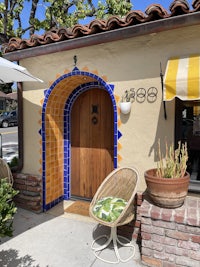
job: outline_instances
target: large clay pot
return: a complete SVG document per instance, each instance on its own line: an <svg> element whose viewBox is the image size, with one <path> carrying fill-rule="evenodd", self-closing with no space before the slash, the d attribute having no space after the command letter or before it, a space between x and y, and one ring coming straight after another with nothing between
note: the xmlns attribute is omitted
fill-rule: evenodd
<svg viewBox="0 0 200 267"><path fill-rule="evenodd" d="M176 208L181 206L184 202L186 196L187 196L190 178L189 172L188 174L186 171L186 175L182 178L158 178L156 175L156 169L151 169L146 171L144 175L147 186L147 190L146 191L148 195L155 205L162 207L169 208Z"/></svg>

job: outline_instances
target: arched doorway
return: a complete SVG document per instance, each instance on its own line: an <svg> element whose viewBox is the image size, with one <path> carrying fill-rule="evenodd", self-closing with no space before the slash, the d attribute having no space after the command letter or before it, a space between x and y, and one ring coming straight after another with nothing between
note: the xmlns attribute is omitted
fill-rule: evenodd
<svg viewBox="0 0 200 267"><path fill-rule="evenodd" d="M76 132L74 124L71 125L71 120L74 119L74 115L73 106L80 97L89 92L98 92L104 100L109 102L110 109L108 113L112 113L112 119L108 122L113 125L108 126L111 130L112 146L107 148L105 143L106 152L104 153L108 155L106 162L110 161L109 168L105 167L104 170L104 174L112 169L117 167L117 145L118 139L121 135L118 131L117 122L118 118L115 97L113 92L114 86L108 84L101 78L95 74L89 72L81 71L76 67L72 72L63 75L57 79L45 93L42 111L42 127L41 131L42 139L42 164L43 186L43 209L44 211L49 209L64 199L70 199L71 195L71 178L72 174L76 168L70 164L73 163L73 147L71 147L71 141L74 142L73 137L71 140L71 130ZM88 189L84 188L87 193L80 192L85 197L92 196L93 191L89 189L92 185L88 185ZM96 106L89 112L96 112ZM100 180L94 185L97 187ZM103 136L100 142L103 142ZM91 168L95 165L92 163ZM93 119L93 123L95 123L95 119ZM98 134L100 133L103 131L99 131Z"/></svg>
<svg viewBox="0 0 200 267"><path fill-rule="evenodd" d="M114 134L114 119L113 106L108 92L99 88L92 88L84 92L75 100L71 112L71 195L74 197L78 197L91 199L102 182L105 178L114 168L114 142L113 138Z"/></svg>

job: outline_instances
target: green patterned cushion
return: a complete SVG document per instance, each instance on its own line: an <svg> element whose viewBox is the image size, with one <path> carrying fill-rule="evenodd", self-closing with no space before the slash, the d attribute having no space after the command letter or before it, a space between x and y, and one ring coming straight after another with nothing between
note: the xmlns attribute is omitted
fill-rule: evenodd
<svg viewBox="0 0 200 267"><path fill-rule="evenodd" d="M127 203L124 199L115 197L105 197L99 200L98 200L93 209L93 212L96 217L105 221L110 222L114 222L119 216L123 210Z"/></svg>

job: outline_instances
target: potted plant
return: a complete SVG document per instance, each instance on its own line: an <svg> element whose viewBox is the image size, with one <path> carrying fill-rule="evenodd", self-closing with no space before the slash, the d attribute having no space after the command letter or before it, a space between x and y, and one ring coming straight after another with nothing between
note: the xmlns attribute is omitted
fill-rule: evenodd
<svg viewBox="0 0 200 267"><path fill-rule="evenodd" d="M187 167L188 154L187 149L187 144L181 144L181 142L178 143L178 147L175 151L173 144L169 147L166 142L166 153L165 157L162 156L160 146L160 140L158 146L158 154L159 162L158 160L157 168L148 170L144 174L147 187L146 193L155 205L162 207L169 208L175 208L179 207L183 204L188 192L189 183L190 177L189 173L186 171Z"/></svg>
<svg viewBox="0 0 200 267"><path fill-rule="evenodd" d="M127 114L130 113L131 107L131 103L133 102L135 95L134 88L132 88L128 90L125 90L124 95L123 93L122 98L120 104L120 109L123 114Z"/></svg>

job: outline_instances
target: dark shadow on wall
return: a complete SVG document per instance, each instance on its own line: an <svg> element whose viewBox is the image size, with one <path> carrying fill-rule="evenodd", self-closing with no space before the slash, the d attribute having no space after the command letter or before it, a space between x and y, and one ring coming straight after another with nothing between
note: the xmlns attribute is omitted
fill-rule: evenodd
<svg viewBox="0 0 200 267"><path fill-rule="evenodd" d="M171 125L174 125L175 121L175 117L174 112L171 111L174 110L174 101L170 101L166 103L166 107L167 117L165 120L164 111L163 102L161 102L158 120L157 125L155 138L153 143L149 150L149 155L148 153L149 158L154 152L154 162L157 162L158 160L158 143L160 139L161 154L164 155L165 155L165 147L166 141L168 145L172 144L174 142L175 132L175 128Z"/></svg>

